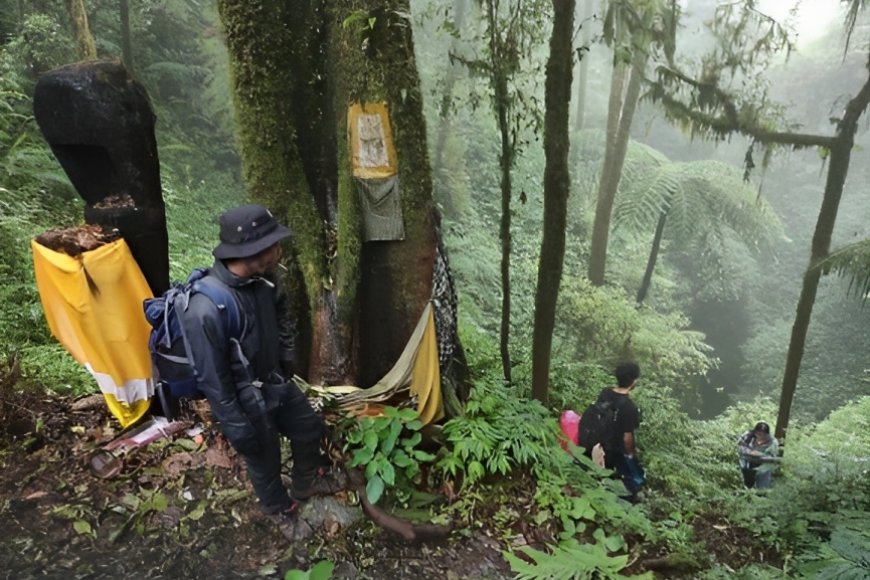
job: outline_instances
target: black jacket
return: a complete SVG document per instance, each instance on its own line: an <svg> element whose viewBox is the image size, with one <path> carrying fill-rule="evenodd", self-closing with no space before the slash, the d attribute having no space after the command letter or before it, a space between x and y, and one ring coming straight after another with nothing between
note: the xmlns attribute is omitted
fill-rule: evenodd
<svg viewBox="0 0 870 580"><path fill-rule="evenodd" d="M254 424L259 413L255 403L248 400L260 389L250 388L253 382L276 383L291 378L294 359L294 328L276 279L256 277L240 278L229 272L222 262L217 259L209 274L226 284L236 299L245 328L240 346L247 365L241 359L231 337L227 335L224 313L204 294L194 294L181 318L188 345L188 354L196 371L198 387L208 399L214 418L220 423L222 432L239 451L253 451L257 446Z"/></svg>

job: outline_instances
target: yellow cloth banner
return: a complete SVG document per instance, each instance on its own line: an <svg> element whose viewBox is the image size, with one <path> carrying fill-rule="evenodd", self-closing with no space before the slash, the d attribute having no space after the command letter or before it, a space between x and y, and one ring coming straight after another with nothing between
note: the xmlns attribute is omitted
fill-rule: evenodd
<svg viewBox="0 0 870 580"><path fill-rule="evenodd" d="M120 239L75 257L51 250L31 240L37 284L46 318L51 332L73 357L93 375L111 411L124 428L141 418L148 409L154 388L148 343L151 327L144 318L142 302L152 294L124 239Z"/></svg>
<svg viewBox="0 0 870 580"><path fill-rule="evenodd" d="M440 419L444 416L442 400L440 372L437 341L434 317L434 311L429 303L427 307L428 312L426 326L414 362L410 392L418 397L418 410L420 418L424 425Z"/></svg>
<svg viewBox="0 0 870 580"><path fill-rule="evenodd" d="M386 103L354 103L348 107L347 125L348 137L350 145L353 176L362 179L385 178L398 174L397 160L388 112Z"/></svg>
<svg viewBox="0 0 870 580"><path fill-rule="evenodd" d="M417 398L417 407L422 423L428 424L444 417L444 410L434 313L431 302L427 304L408 342L396 363L376 384L366 389L346 386L332 387L309 387L320 392L337 395L339 404L344 408L364 408L374 404L384 403L398 393L406 391Z"/></svg>

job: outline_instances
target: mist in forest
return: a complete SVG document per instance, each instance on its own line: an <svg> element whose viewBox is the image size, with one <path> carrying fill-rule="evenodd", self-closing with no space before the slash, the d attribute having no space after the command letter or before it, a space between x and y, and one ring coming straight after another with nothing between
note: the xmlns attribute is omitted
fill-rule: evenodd
<svg viewBox="0 0 870 580"><path fill-rule="evenodd" d="M689 242L664 234L661 255L643 308L686 316L687 328L701 332L715 362L707 371L684 377L697 391L698 397L686 397L685 409L702 418L720 413L728 404L762 395L778 398L792 323L824 189L827 166L824 151L776 146L768 156L748 138L735 134L720 140L693 139L666 119L661 108L642 96L631 127L631 139L619 194L642 185L630 182L633 173L643 175L640 166L651 148L673 164L717 160L743 172L751 155L747 185L774 210L783 230L761 251L732 232L705 245L702 235ZM497 174L491 167L499 160L490 99L482 78L469 78L467 70L444 68L443 54L451 50L467 58L478 52L445 34L431 20L433 2L415 1L419 66L427 99L430 147L444 121L437 108L451 73L462 79L454 84L452 121L445 151L432 154L446 159L442 168L435 167L436 193L446 213L460 222L469 215L490 225L491 270L464 271L460 257L460 278L467 284L497 285ZM789 56L775 56L759 79L768 87L771 100L782 104L782 117L794 131L833 136L844 106L864 82L868 25L859 26L846 50L842 15L828 2L805 2L795 11L778 2L759 3L758 9L779 20L797 40ZM849 279L830 275L821 280L800 373L795 411L801 418L820 419L847 400L866 392L870 325L860 296L850 291ZM578 45L590 28L590 50L584 53L588 68L582 131L577 129L576 97L572 102L572 177L567 264L563 288L584 271L600 154L588 142L606 128L612 51L601 42L601 13L583 21L582 3L578 3ZM530 136L517 159L514 212L515 284L522 288L522 269L533 263L540 225L542 154L537 140ZM870 176L870 139L865 119L859 131L832 241L832 250L870 237L870 204L867 199ZM621 285L632 296L649 251L653 227L638 233L616 224L608 252L608 284ZM705 22L714 17L717 1L685 0L676 42L676 60L698 58L713 45ZM588 337L573 336L581 327L564 298L560 307L562 347L608 364L620 355L574 346ZM523 330L532 305L519 290L515 299L515 342L530 340ZM475 292L471 310L497 308L496 296ZM458 232L452 243L464 250L469 233L448 221L447 232ZM538 70L517 82L541 90L543 72ZM472 22L475 8L467 6Z"/></svg>
<svg viewBox="0 0 870 580"><path fill-rule="evenodd" d="M607 131L609 93L619 41L608 37L606 16L598 2L578 2L574 35L576 54L571 112L570 190L565 262L554 341L553 392L570 391L574 363L610 367L624 358L638 358L652 383L668 386L693 417L711 417L737 401L779 397L792 327L827 177L827 151L816 147L765 146L739 134L690 136L651 95L667 43L652 39L614 205L602 285L587 282ZM460 327L498 341L501 312L500 136L491 81L487 74L487 25L479 2L413 0L410 13L422 90L434 194L458 287ZM171 202L183 189L212 209L244 198L242 168L235 134L226 41L216 6L191 2L130 3L126 32L114 1L88 3L98 56L121 58L148 90L155 112L165 194ZM750 76L733 78L729 89L766 90L772 118L786 131L832 136L844 108L866 79L867 14L860 14L847 48L843 11L833 2L806 0L794 11L790 2L766 0L755 7L790 36L793 48L773 54ZM529 380L536 273L542 233L544 73L551 24L547 9L528 5L508 91L511 102L508 132L515 140L512 179L510 359L517 383ZM799 376L794 412L801 419L819 419L847 401L868 391L869 312L846 276L831 274L821 277ZM30 92L40 71L77 59L64 7L48 3L0 2L4 81L17 83L11 95ZM866 115L860 122L830 248L834 251L870 237L870 138ZM709 24L723 4L712 0L683 0L673 48L675 63L689 67L716 47ZM173 279L207 259L208 218L196 227L170 214ZM31 174L59 171L44 151L27 157ZM20 150L39 138L15 142L18 125L8 122L4 129ZM72 198L61 176L50 187ZM729 197L730 213L711 202ZM654 241L659 219L663 224L659 242ZM192 258L185 253L190 246L201 252ZM12 156L3 161L12 176ZM587 401L563 401L579 407Z"/></svg>

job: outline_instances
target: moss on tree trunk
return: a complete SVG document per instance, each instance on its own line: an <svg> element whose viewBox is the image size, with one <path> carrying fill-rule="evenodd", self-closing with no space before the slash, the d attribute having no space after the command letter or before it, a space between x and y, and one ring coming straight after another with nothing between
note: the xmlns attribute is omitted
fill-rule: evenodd
<svg viewBox="0 0 870 580"><path fill-rule="evenodd" d="M422 99L411 37L411 24L405 16L411 12L407 1L395 0L384 2L350 0L335 3L334 14L336 76L339 80L336 95L336 109L339 126L346 130L346 109L353 102L386 102L396 150L405 236L403 241L366 242L361 249L361 283L359 301L359 329L360 355L367 365L360 372L361 383L369 384L379 379L396 361L412 332L426 303L430 299L436 243L431 171L427 155L426 130L422 107ZM365 15L352 25L343 24L355 15ZM342 192L339 197L356 196L352 191ZM347 162L338 172L351 171Z"/></svg>
<svg viewBox="0 0 870 580"><path fill-rule="evenodd" d="M296 259L308 305L300 319L312 324L304 344L310 345L309 381L370 385L390 369L403 349L431 293L436 241L435 217L421 96L412 43L408 1L393 0L386 3L352 0L326 3L322 0L218 0L227 35L238 131L247 183L251 196L273 209L295 230ZM397 155L405 235L404 241L362 243L360 207L352 176L347 137L347 107L354 102L387 102ZM344 25L350 16L365 14L357 25Z"/></svg>
<svg viewBox="0 0 870 580"><path fill-rule="evenodd" d="M92 60L97 58L94 38L90 30L88 20L86 8L83 0L67 0L67 7L70 17L78 58L81 60Z"/></svg>

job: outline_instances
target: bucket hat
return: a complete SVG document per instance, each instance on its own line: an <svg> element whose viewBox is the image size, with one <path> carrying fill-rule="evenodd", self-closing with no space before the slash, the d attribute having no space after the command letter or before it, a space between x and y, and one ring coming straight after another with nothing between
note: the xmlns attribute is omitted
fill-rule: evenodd
<svg viewBox="0 0 870 580"><path fill-rule="evenodd" d="M215 258L220 259L246 258L255 255L291 235L291 231L286 227L278 223L269 210L262 206L254 204L250 204L228 210L220 216L220 244L216 246L212 252Z"/></svg>

